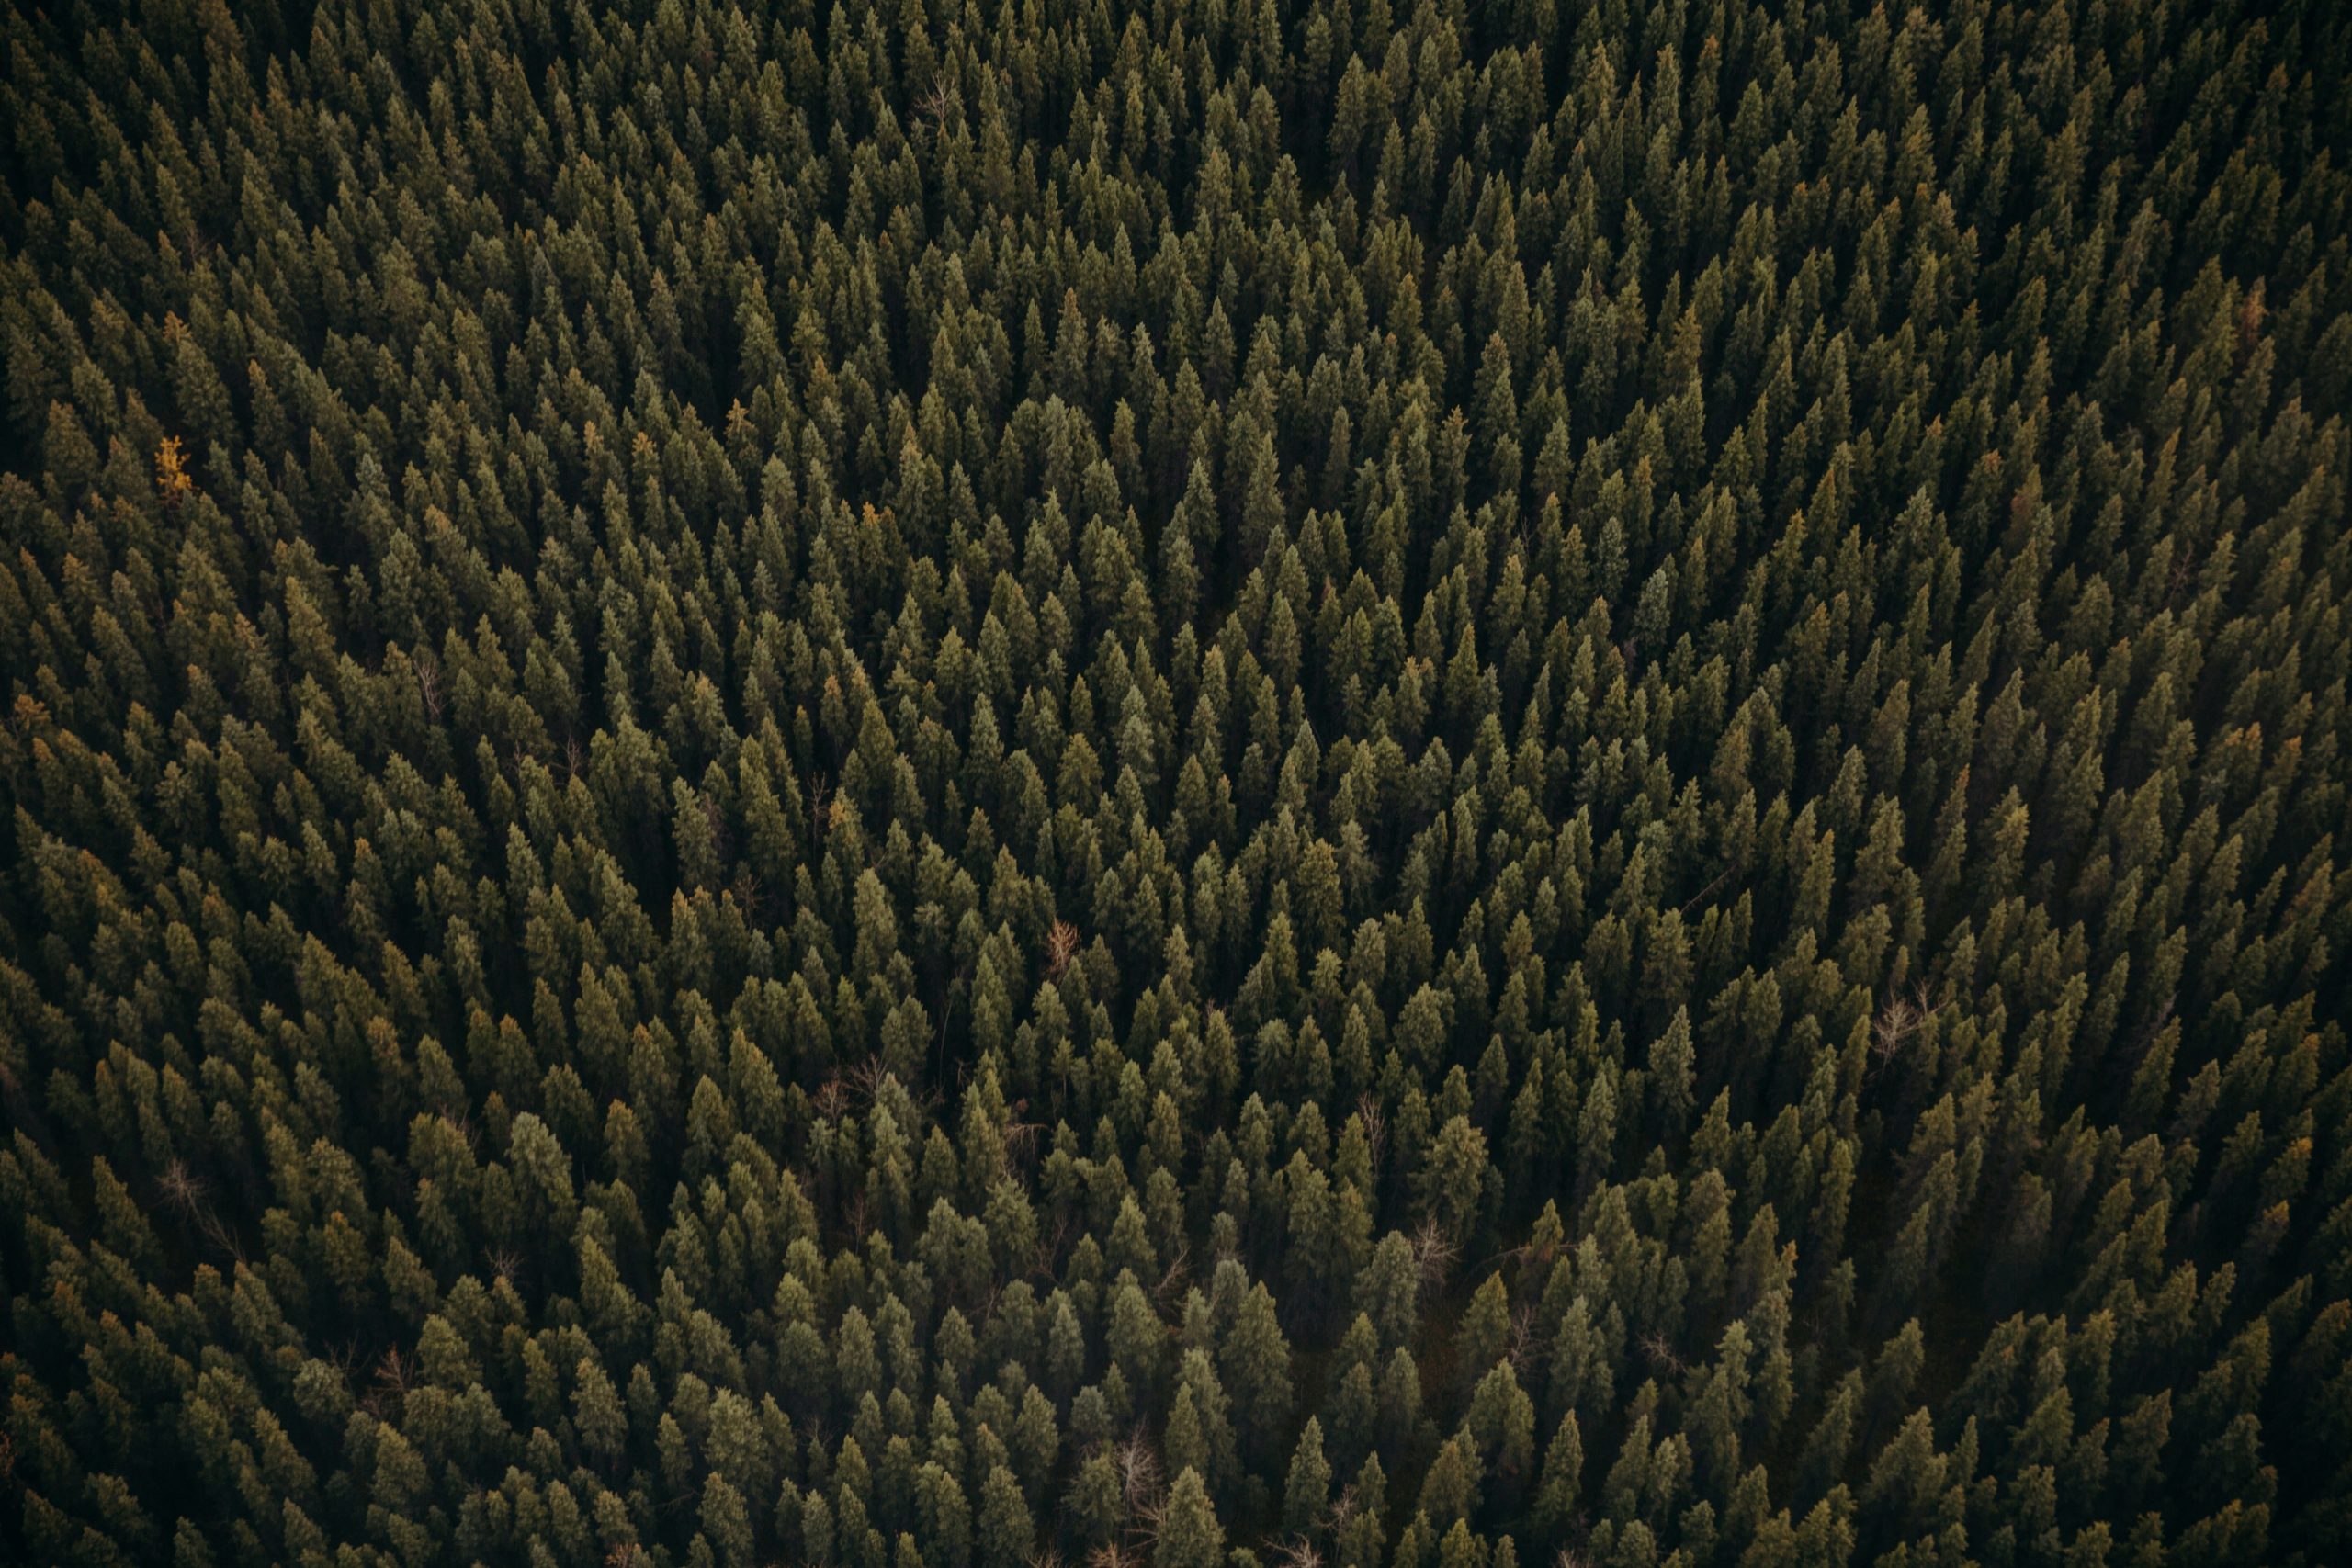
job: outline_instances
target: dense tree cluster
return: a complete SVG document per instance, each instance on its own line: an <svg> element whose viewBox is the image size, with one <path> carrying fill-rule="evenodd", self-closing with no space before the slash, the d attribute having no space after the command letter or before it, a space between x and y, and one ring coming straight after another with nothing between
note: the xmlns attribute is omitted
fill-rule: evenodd
<svg viewBox="0 0 2352 1568"><path fill-rule="evenodd" d="M56 1564L817 1564L822 1568L1936 1564L2145 1568L2352 1561L2352 15L2221 0L62 0L1 19L0 851L0 1556Z"/></svg>

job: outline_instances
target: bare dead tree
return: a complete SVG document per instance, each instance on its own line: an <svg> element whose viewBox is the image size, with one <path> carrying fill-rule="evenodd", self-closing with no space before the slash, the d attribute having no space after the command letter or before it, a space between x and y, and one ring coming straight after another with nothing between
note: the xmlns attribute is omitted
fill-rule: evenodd
<svg viewBox="0 0 2352 1568"><path fill-rule="evenodd" d="M419 647L412 655L421 696L431 716L437 721L442 716L444 705L438 666L428 650Z"/></svg>
<svg viewBox="0 0 2352 1568"><path fill-rule="evenodd" d="M1370 1154L1372 1168L1375 1174L1381 1169L1384 1162L1387 1133L1385 1117L1376 1096L1369 1089L1360 1095L1355 1112L1363 1125Z"/></svg>
<svg viewBox="0 0 2352 1568"><path fill-rule="evenodd" d="M1057 980L1065 971L1079 947L1080 934L1076 927L1068 921L1057 919L1049 930L1046 942L1047 977Z"/></svg>
<svg viewBox="0 0 2352 1568"><path fill-rule="evenodd" d="M747 864L740 867L728 891L747 918L756 918L763 913L766 903L765 892L759 877Z"/></svg>
<svg viewBox="0 0 2352 1568"><path fill-rule="evenodd" d="M1891 993L1882 1003L1872 1023L1872 1052L1882 1064L1892 1060L1942 1010L1943 1003L1929 1003L1924 984L1917 984L1907 993Z"/></svg>
<svg viewBox="0 0 2352 1568"><path fill-rule="evenodd" d="M1516 1375L1524 1376L1530 1368L1540 1357L1542 1348L1535 1327L1535 1303L1530 1300L1521 1302L1513 1312L1509 1328L1505 1354Z"/></svg>
<svg viewBox="0 0 2352 1568"><path fill-rule="evenodd" d="M1190 1278L1189 1262L1189 1243L1180 1242L1162 1278L1153 1288L1152 1293L1155 1299L1164 1303L1182 1289Z"/></svg>
<svg viewBox="0 0 2352 1568"><path fill-rule="evenodd" d="M497 1280L512 1288L519 1290L524 1260L520 1254L513 1248L501 1247L490 1250L487 1254L487 1260Z"/></svg>
<svg viewBox="0 0 2352 1568"><path fill-rule="evenodd" d="M942 125L951 110L956 107L960 95L956 92L946 74L943 73L933 80L930 87L915 103L916 111L932 121L934 126Z"/></svg>
<svg viewBox="0 0 2352 1568"><path fill-rule="evenodd" d="M361 1401L362 1405L381 1418L388 1411L396 1415L410 1389L414 1374L414 1367L395 1344L386 1349L376 1364L373 1385Z"/></svg>
<svg viewBox="0 0 2352 1568"><path fill-rule="evenodd" d="M1442 1288L1444 1281L1460 1255L1460 1247L1432 1217L1424 1220L1410 1238L1414 1263L1420 1291L1425 1294Z"/></svg>
<svg viewBox="0 0 2352 1568"><path fill-rule="evenodd" d="M1273 1561L1283 1568L1323 1568L1323 1557L1319 1550L1309 1538L1302 1535L1280 1540L1271 1540L1267 1543L1273 1554Z"/></svg>
<svg viewBox="0 0 2352 1568"><path fill-rule="evenodd" d="M871 1106L879 1096L884 1080L890 1076L878 1056L871 1055L849 1068L845 1076L845 1081L857 1102L865 1106Z"/></svg>
<svg viewBox="0 0 2352 1568"><path fill-rule="evenodd" d="M1017 1157L1027 1159L1034 1152L1035 1145L1047 1129L1043 1122L1018 1120L1007 1122L1000 1131L1000 1136L1008 1158ZM1015 1102L1011 1109L1017 1114L1026 1111L1027 1103L1025 1099Z"/></svg>
<svg viewBox="0 0 2352 1568"><path fill-rule="evenodd" d="M157 1189L164 1204L173 1211L193 1220L203 1208L209 1192L208 1186L201 1176L191 1169L183 1159L175 1156L170 1160L157 1179Z"/></svg>
<svg viewBox="0 0 2352 1568"><path fill-rule="evenodd" d="M175 1156L155 1180L162 1206L193 1224L198 1234L222 1254L240 1263L246 1261L240 1240L210 1205L209 1184L182 1159Z"/></svg>
<svg viewBox="0 0 2352 1568"><path fill-rule="evenodd" d="M812 845L831 823L828 808L830 804L831 785L827 774L817 773L811 775L809 790L809 807Z"/></svg>
<svg viewBox="0 0 2352 1568"><path fill-rule="evenodd" d="M1056 1264L1074 1225L1074 1220L1068 1215L1057 1219L1051 1232L1042 1232L1035 1250L1032 1271L1041 1278L1052 1280L1056 1276Z"/></svg>
<svg viewBox="0 0 2352 1568"><path fill-rule="evenodd" d="M1157 1506L1162 1492L1159 1460L1144 1426L1139 1423L1114 1451L1112 1456L1119 1477L1123 1504L1131 1514L1138 1514Z"/></svg>

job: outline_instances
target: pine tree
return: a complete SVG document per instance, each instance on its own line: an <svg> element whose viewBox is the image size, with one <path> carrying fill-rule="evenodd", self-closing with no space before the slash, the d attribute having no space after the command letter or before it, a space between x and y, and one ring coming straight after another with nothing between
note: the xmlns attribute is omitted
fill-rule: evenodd
<svg viewBox="0 0 2352 1568"><path fill-rule="evenodd" d="M1283 1521L1284 1529L1305 1536L1320 1527L1329 1500L1332 1471L1325 1456L1321 1426L1317 1416L1308 1416L1289 1464L1283 1510Z"/></svg>
<svg viewBox="0 0 2352 1568"><path fill-rule="evenodd" d="M977 1521L977 1561L984 1568L1012 1568L1028 1561L1033 1539L1033 1526L1028 1506L1018 1482L1007 1467L999 1464L990 1470L982 1484Z"/></svg>
<svg viewBox="0 0 2352 1568"><path fill-rule="evenodd" d="M1171 1484L1158 1523L1153 1557L1154 1568L1215 1568L1223 1555L1225 1534L1198 1471L1189 1467L1182 1470Z"/></svg>
<svg viewBox="0 0 2352 1568"><path fill-rule="evenodd" d="M1226 1386L1235 1403L1238 1427L1250 1449L1262 1454L1276 1436L1289 1427L1293 1393L1290 1348L1278 1325L1272 1297L1260 1282L1242 1299L1233 1323L1220 1344L1218 1359Z"/></svg>

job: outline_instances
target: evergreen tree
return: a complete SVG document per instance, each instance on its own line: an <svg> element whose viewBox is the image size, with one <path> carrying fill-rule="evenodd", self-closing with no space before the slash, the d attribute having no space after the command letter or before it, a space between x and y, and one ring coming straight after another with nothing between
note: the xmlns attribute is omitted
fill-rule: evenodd
<svg viewBox="0 0 2352 1568"><path fill-rule="evenodd" d="M1158 1524L1152 1560L1155 1568L1214 1568L1223 1555L1225 1534L1198 1471L1188 1467L1181 1472L1170 1487Z"/></svg>

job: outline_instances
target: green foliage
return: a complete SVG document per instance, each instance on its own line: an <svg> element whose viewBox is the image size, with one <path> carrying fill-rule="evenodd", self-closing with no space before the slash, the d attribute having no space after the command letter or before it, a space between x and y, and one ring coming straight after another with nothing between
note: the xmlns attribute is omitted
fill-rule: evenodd
<svg viewBox="0 0 2352 1568"><path fill-rule="evenodd" d="M0 1106L2 1560L67 1563L1215 1564L2324 1563L2352 1560L2352 1113L2347 607L2352 607L2352 26L2329 6L1415 3L375 5L15 6L0 108Z"/></svg>

